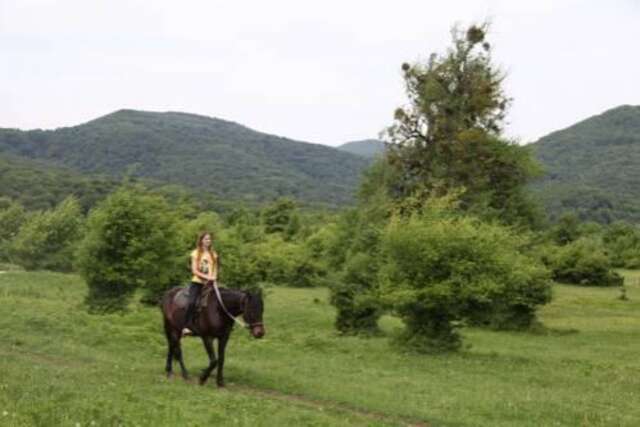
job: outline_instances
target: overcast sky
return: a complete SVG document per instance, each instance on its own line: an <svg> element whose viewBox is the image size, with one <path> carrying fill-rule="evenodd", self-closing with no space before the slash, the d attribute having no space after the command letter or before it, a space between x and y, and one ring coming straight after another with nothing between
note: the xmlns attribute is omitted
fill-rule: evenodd
<svg viewBox="0 0 640 427"><path fill-rule="evenodd" d="M515 99L509 117L508 135L525 143L621 104L640 105L640 0L571 0L487 1L471 0L317 1L271 0L267 1L63 0L0 0L0 126L27 129L76 125L122 108L189 112L235 121L260 131L311 142L334 145L353 140L373 138L391 122L393 110L406 101L399 65L427 58L430 52L442 52L449 44L451 26L491 19L495 62L508 72L506 90Z"/></svg>

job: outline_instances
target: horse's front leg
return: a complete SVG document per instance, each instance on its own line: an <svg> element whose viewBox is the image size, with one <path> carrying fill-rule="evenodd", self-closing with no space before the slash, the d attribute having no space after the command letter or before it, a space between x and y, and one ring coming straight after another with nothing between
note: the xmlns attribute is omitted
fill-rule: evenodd
<svg viewBox="0 0 640 427"><path fill-rule="evenodd" d="M230 331L218 339L218 358L217 381L217 387L224 387L225 383L224 384L223 372L225 356L225 350L229 337Z"/></svg>
<svg viewBox="0 0 640 427"><path fill-rule="evenodd" d="M209 337L202 337L202 339L204 346L209 358L209 363L208 367L204 369L200 377L200 384L204 385L213 370L216 366L217 362L215 353L213 347L213 338Z"/></svg>
<svg viewBox="0 0 640 427"><path fill-rule="evenodd" d="M180 338L178 338L175 342L174 348L173 352L175 357L179 362L181 370L182 376L185 380L189 378L188 372L186 368L184 363L182 350L181 347Z"/></svg>

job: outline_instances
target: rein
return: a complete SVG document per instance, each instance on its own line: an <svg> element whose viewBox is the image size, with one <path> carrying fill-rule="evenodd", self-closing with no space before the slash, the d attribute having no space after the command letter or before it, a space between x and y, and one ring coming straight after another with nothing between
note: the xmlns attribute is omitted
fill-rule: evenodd
<svg viewBox="0 0 640 427"><path fill-rule="evenodd" d="M213 281L213 286L218 300L224 312L234 321L244 328L250 328L256 326L261 326L263 323L256 323L248 325L238 318L233 316L228 310L224 304L219 290L217 285L217 281Z"/></svg>

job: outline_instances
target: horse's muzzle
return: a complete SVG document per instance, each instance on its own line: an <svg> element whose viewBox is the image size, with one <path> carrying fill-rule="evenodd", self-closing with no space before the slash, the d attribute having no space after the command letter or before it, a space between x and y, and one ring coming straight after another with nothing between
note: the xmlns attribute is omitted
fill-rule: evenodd
<svg viewBox="0 0 640 427"><path fill-rule="evenodd" d="M263 337L264 336L266 332L264 326L261 324L257 325L252 326L250 330L253 337L258 339Z"/></svg>

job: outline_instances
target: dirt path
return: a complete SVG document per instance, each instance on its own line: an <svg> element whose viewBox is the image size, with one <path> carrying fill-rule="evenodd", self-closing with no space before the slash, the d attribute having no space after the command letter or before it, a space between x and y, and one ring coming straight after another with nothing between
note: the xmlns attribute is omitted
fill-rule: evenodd
<svg viewBox="0 0 640 427"><path fill-rule="evenodd" d="M351 415L372 420L386 422L397 425L416 427L428 427L431 425L423 421L400 416L389 415L380 412L372 411L337 402L315 399L304 396L287 394L274 390L254 388L253 387L237 385L230 385L226 388L229 391L252 395L257 397L276 400L316 410L323 411L327 410Z"/></svg>

